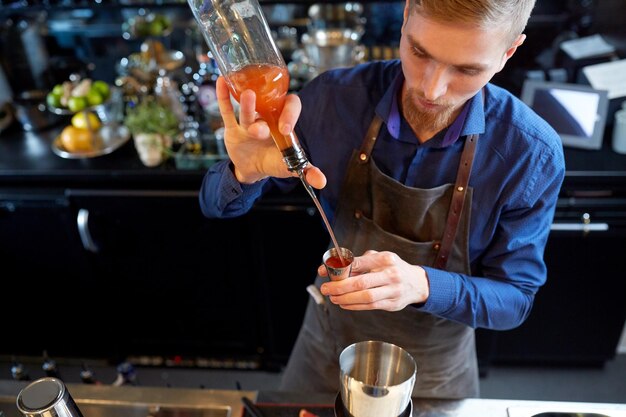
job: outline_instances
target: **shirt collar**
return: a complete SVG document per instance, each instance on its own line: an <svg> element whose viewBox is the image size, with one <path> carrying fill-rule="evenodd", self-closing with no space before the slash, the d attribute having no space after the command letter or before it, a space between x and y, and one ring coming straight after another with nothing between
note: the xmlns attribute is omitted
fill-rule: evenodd
<svg viewBox="0 0 626 417"><path fill-rule="evenodd" d="M455 142L459 137L474 134L482 134L485 130L485 113L483 104L484 102L483 94L485 89L482 89L465 104L462 110L450 127L443 131L444 135L440 146L444 147L449 146ZM403 84L404 78L402 71L398 71L398 73L378 104L375 111L385 122L388 131L391 136L398 140L405 140L400 133L406 129L401 130L402 120L398 106L398 95ZM415 142L415 138L411 138L410 142Z"/></svg>

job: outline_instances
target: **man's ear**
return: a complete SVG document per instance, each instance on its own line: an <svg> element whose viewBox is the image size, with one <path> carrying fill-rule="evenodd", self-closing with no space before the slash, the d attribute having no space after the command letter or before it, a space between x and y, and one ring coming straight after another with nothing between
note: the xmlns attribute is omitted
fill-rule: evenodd
<svg viewBox="0 0 626 417"><path fill-rule="evenodd" d="M506 51L503 55L502 58L498 72L502 70L504 67L506 63L514 54L519 46L521 46L524 42L526 38L526 34L520 34Z"/></svg>
<svg viewBox="0 0 626 417"><path fill-rule="evenodd" d="M411 0L406 0L404 9L403 14L403 23L401 28L401 32L403 32L403 30L407 22L409 14Z"/></svg>

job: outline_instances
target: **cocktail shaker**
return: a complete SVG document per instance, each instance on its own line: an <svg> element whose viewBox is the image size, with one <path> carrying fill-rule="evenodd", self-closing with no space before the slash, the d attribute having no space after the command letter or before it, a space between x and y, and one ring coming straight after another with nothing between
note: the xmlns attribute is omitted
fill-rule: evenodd
<svg viewBox="0 0 626 417"><path fill-rule="evenodd" d="M60 379L52 377L46 377L34 381L21 390L17 397L16 403L19 410L25 417L83 417L83 416L70 394L65 385Z"/></svg>
<svg viewBox="0 0 626 417"><path fill-rule="evenodd" d="M399 417L410 416L412 406L411 397L417 374L417 365L413 357L404 349L388 342L368 340L355 343L345 348L340 355L339 359L340 369L340 394L337 399L336 410L345 415L353 417Z"/></svg>

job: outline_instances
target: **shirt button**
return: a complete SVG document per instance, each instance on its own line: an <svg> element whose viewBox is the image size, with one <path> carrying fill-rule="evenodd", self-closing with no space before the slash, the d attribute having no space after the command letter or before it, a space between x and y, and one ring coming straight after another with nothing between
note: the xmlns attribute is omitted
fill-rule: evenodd
<svg viewBox="0 0 626 417"><path fill-rule="evenodd" d="M367 154L363 153L360 153L359 158L362 161L366 161L367 159Z"/></svg>
<svg viewBox="0 0 626 417"><path fill-rule="evenodd" d="M435 243L433 246L433 250L438 251L440 249L440 245L439 243Z"/></svg>
<svg viewBox="0 0 626 417"><path fill-rule="evenodd" d="M354 216L356 219L360 219L362 216L362 212L360 210L356 210L354 214Z"/></svg>

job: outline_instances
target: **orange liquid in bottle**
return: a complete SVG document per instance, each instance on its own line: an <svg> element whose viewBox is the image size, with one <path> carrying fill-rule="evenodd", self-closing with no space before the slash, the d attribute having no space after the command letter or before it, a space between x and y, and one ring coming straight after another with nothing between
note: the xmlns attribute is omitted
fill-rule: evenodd
<svg viewBox="0 0 626 417"><path fill-rule="evenodd" d="M228 76L230 91L238 102L241 94L244 90L253 90L256 95L256 110L267 123L275 143L281 152L294 148L300 148L295 135L285 136L278 131L278 119L284 106L289 86L290 78L287 68L268 64L250 64ZM333 231L317 197L313 192L311 186L307 184L302 175L301 177L306 188L317 208L328 231L339 256L342 266L345 260L340 256L341 252Z"/></svg>
<svg viewBox="0 0 626 417"><path fill-rule="evenodd" d="M293 144L291 138L281 134L278 129L278 119L283 108L289 86L290 78L287 68L265 64L253 64L244 67L240 70L228 75L230 91L238 102L241 93L246 90L253 90L256 94L256 110L268 124L273 138L279 150L283 151L297 144Z"/></svg>

